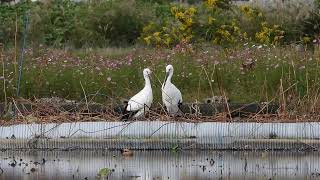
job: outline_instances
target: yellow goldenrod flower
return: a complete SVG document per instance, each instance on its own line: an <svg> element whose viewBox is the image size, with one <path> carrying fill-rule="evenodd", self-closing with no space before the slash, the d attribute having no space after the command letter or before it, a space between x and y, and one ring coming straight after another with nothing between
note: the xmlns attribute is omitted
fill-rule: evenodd
<svg viewBox="0 0 320 180"><path fill-rule="evenodd" d="M170 9L172 14L174 14L172 15L176 14L177 10L178 10L176 6L172 6L174 7L170 7L172 8Z"/></svg>
<svg viewBox="0 0 320 180"><path fill-rule="evenodd" d="M219 0L207 0L206 3L209 7L215 7L217 4Z"/></svg>
<svg viewBox="0 0 320 180"><path fill-rule="evenodd" d="M216 22L216 19L210 16L208 18L208 24L212 24L215 20Z"/></svg>
<svg viewBox="0 0 320 180"><path fill-rule="evenodd" d="M179 19L183 19L184 17L184 13L182 12L178 12L175 14L175 18Z"/></svg>
<svg viewBox="0 0 320 180"><path fill-rule="evenodd" d="M188 25L188 27L192 26L193 22L194 21L190 18L187 18L185 23L187 27Z"/></svg>
<svg viewBox="0 0 320 180"><path fill-rule="evenodd" d="M188 28L187 27L186 25L182 25L178 28L182 31L184 31Z"/></svg>
<svg viewBox="0 0 320 180"><path fill-rule="evenodd" d="M155 32L153 35L157 37L159 37L160 33L161 32Z"/></svg>
<svg viewBox="0 0 320 180"><path fill-rule="evenodd" d="M169 46L171 42L172 41L170 37L169 37L165 39L164 44L167 46Z"/></svg>
<svg viewBox="0 0 320 180"><path fill-rule="evenodd" d="M246 14L250 12L251 8L250 7L246 5L242 5L241 7L240 5L240 10L242 11Z"/></svg>
<svg viewBox="0 0 320 180"><path fill-rule="evenodd" d="M151 38L153 37L150 36L145 37L144 39L148 46L149 45L151 44Z"/></svg>
<svg viewBox="0 0 320 180"><path fill-rule="evenodd" d="M265 21L261 23L262 28L263 27L267 26L267 22Z"/></svg>
<svg viewBox="0 0 320 180"><path fill-rule="evenodd" d="M155 39L158 44L159 44L160 41L161 43L161 38L159 36L155 36Z"/></svg>
<svg viewBox="0 0 320 180"><path fill-rule="evenodd" d="M168 31L168 28L166 27L162 27L162 29L164 32Z"/></svg>
<svg viewBox="0 0 320 180"><path fill-rule="evenodd" d="M194 15L197 11L194 7L190 7L188 10L188 12L190 15Z"/></svg>
<svg viewBox="0 0 320 180"><path fill-rule="evenodd" d="M148 32L153 29L154 25L153 23L149 23L149 24L143 27L143 32Z"/></svg>
<svg viewBox="0 0 320 180"><path fill-rule="evenodd" d="M240 32L240 28L238 26L234 26L234 31L236 32Z"/></svg>

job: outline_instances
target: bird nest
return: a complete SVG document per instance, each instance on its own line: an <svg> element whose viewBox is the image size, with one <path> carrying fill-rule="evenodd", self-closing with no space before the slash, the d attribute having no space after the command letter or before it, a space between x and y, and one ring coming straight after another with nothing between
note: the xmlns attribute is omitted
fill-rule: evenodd
<svg viewBox="0 0 320 180"><path fill-rule="evenodd" d="M52 123L100 121L133 121L137 120L144 121L172 121L197 123L202 122L285 122L299 122L320 121L320 116L316 115L303 116L291 115L287 113L278 113L278 106L273 104L257 104L223 103L217 103L213 102L204 104L200 103L195 103L185 104L181 106L182 115L178 116L172 116L168 114L163 106L153 107L139 119L132 118L128 119L122 118L126 115L124 113L123 115L125 104L115 105L106 105L95 103L79 103L62 99L47 99L46 98L33 101L29 101L25 100L21 101L13 101L4 106L4 104L0 104L0 125L8 125L26 123Z"/></svg>

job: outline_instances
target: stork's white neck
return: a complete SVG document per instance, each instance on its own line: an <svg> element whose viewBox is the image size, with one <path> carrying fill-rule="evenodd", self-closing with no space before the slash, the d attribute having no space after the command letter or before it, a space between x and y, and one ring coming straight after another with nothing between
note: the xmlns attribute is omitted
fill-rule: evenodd
<svg viewBox="0 0 320 180"><path fill-rule="evenodd" d="M169 74L167 78L166 83L171 83L172 75L173 77L173 72L171 72L173 71L169 72Z"/></svg>
<svg viewBox="0 0 320 180"><path fill-rule="evenodd" d="M144 76L145 82L145 86L151 86L151 84L150 79L148 75L146 75Z"/></svg>

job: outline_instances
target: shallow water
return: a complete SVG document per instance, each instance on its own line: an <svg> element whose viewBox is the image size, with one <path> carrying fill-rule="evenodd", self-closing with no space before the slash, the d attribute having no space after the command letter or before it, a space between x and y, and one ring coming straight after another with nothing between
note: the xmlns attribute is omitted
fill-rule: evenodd
<svg viewBox="0 0 320 180"><path fill-rule="evenodd" d="M180 152L164 151L134 151L132 157L123 156L119 151L51 151L47 152L43 151L32 151L28 152L14 151L7 151L5 152L0 152L0 159L2 172L0 179L22 179L26 180L37 179L45 180L54 179L96 179L98 173L101 168L107 168L115 170L110 174L109 179L204 179L288 179L316 179L320 178L320 152L268 152L264 151L254 152L250 152L240 151L236 152L226 151L184 151Z"/></svg>

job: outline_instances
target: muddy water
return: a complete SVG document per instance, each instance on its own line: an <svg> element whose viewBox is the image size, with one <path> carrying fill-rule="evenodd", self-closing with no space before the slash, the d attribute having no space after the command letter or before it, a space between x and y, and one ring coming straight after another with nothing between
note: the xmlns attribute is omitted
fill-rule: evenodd
<svg viewBox="0 0 320 180"><path fill-rule="evenodd" d="M316 152L266 152L264 151L256 152L207 151L187 151L177 152L167 151L163 152L157 151L135 151L131 157L121 155L119 151L67 151L48 151L50 152L41 151L35 152L7 151L5 152L0 152L0 174L0 179L21 179L28 180L39 179L43 180L56 179L96 179L98 173L101 168L109 168L113 171L108 178L113 179L191 179L277 179L320 179L320 153Z"/></svg>

